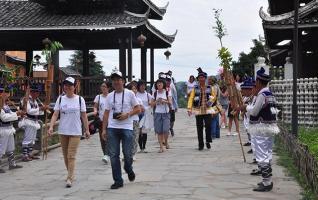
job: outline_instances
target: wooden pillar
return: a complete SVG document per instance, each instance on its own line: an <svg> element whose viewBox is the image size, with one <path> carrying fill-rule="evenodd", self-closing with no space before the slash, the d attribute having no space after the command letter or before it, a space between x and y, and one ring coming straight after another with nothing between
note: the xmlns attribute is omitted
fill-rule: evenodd
<svg viewBox="0 0 318 200"><path fill-rule="evenodd" d="M86 48L82 50L83 54L83 77L89 77L90 75L89 57L89 49L86 49ZM85 96L89 95L89 79L83 79L84 82L80 83L82 86L82 90L80 92L81 95L85 97Z"/></svg>
<svg viewBox="0 0 318 200"><path fill-rule="evenodd" d="M126 53L125 42L121 39L120 38L119 43L119 69L123 76L124 77L126 78L126 67L127 65L126 60L127 58Z"/></svg>
<svg viewBox="0 0 318 200"><path fill-rule="evenodd" d="M59 91L59 83L60 85L59 78L59 51L58 51L54 54L53 54L52 58L52 62L54 66L54 76L53 80L52 89L51 101L55 102L55 101L59 95L60 94Z"/></svg>
<svg viewBox="0 0 318 200"><path fill-rule="evenodd" d="M143 48L145 47L141 48L141 79L147 82L147 48Z"/></svg>
<svg viewBox="0 0 318 200"><path fill-rule="evenodd" d="M155 49L151 48L150 53L150 80L152 86L154 83L154 50Z"/></svg>
<svg viewBox="0 0 318 200"><path fill-rule="evenodd" d="M33 66L29 66L32 64L33 56L33 51L31 50L27 50L26 53L26 59L25 74L26 76L33 77Z"/></svg>
<svg viewBox="0 0 318 200"><path fill-rule="evenodd" d="M5 64L6 62L5 51L0 51L0 64Z"/></svg>
<svg viewBox="0 0 318 200"><path fill-rule="evenodd" d="M84 49L82 50L83 54L83 74L81 74L85 77L89 76L90 75L89 62L89 51L88 49Z"/></svg>
<svg viewBox="0 0 318 200"><path fill-rule="evenodd" d="M131 81L132 79L132 70L133 64L132 60L133 62L132 53L133 46L132 43L132 32L130 32L130 35L128 41L128 81Z"/></svg>

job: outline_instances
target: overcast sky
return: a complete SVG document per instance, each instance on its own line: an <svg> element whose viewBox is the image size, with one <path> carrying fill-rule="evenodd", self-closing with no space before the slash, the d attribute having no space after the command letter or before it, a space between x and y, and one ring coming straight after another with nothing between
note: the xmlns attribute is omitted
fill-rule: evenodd
<svg viewBox="0 0 318 200"><path fill-rule="evenodd" d="M177 81L186 81L191 74L197 75L196 67L200 67L211 75L216 74L219 68L219 61L217 58L217 51L220 47L219 42L212 29L214 23L213 8L221 9L223 10L221 18L227 29L228 35L224 39L224 46L228 47L232 53L235 60L237 60L239 53L243 51L247 53L252 45L252 39L257 39L259 35L263 35L262 22L258 14L261 6L268 8L268 0L169 0L170 3L167 12L162 21L158 21L152 20L151 23L161 30L163 33L172 34L178 29L178 33L175 42L170 50L172 54L168 61L163 54L165 50L155 50L155 73L162 71L166 72L171 68ZM106 74L109 74L114 66L118 66L118 51L96 51L97 59L102 62ZM134 50L133 55L133 73L138 79L140 76L140 50ZM61 52L60 57L60 66L64 67L69 64L69 57L72 52ZM159 6L164 6L168 0L152 0Z"/></svg>

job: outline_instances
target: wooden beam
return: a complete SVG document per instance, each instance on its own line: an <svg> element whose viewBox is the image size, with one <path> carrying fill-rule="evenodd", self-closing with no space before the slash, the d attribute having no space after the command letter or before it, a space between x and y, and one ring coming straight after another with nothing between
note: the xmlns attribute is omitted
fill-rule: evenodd
<svg viewBox="0 0 318 200"><path fill-rule="evenodd" d="M130 32L130 35L128 41L128 81L131 81L132 79L132 70L133 64L132 51L133 47L132 40L132 32Z"/></svg>
<svg viewBox="0 0 318 200"><path fill-rule="evenodd" d="M120 45L119 52L119 69L123 76L124 77L126 78L126 69L127 65L126 61L127 55L125 46L125 42L121 39L119 41Z"/></svg>
<svg viewBox="0 0 318 200"><path fill-rule="evenodd" d="M52 91L51 100L55 101L59 95L60 94L59 87L59 78L58 80L59 76L59 51L58 51L52 56L52 60L54 67L54 78L52 86Z"/></svg>
<svg viewBox="0 0 318 200"><path fill-rule="evenodd" d="M25 70L26 76L34 77L33 76L33 66L30 67L31 63L32 65L33 55L33 51L31 50L27 50L26 53L26 63Z"/></svg>

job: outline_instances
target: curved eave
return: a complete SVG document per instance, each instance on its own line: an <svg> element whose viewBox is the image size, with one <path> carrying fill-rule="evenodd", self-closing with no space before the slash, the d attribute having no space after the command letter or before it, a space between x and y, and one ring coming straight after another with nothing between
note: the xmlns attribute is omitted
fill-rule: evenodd
<svg viewBox="0 0 318 200"><path fill-rule="evenodd" d="M150 18L155 19L162 20L167 10L167 8L169 4L169 2L163 7L159 7L154 4L151 0L143 0L144 3L151 9L151 13L150 13L152 17Z"/></svg>
<svg viewBox="0 0 318 200"><path fill-rule="evenodd" d="M145 23L146 28L152 33L158 37L169 45L171 46L173 42L174 42L178 31L176 30L175 34L169 35L163 33L154 26L148 21Z"/></svg>
<svg viewBox="0 0 318 200"><path fill-rule="evenodd" d="M279 15L274 15L272 16L266 13L263 9L263 7L261 7L259 13L260 16L263 21L270 22L278 22L284 20L293 19L294 17L294 11L290 11L290 12ZM299 8L299 18L303 18L308 15L317 10L318 10L318 0L315 0L311 2L302 7Z"/></svg>

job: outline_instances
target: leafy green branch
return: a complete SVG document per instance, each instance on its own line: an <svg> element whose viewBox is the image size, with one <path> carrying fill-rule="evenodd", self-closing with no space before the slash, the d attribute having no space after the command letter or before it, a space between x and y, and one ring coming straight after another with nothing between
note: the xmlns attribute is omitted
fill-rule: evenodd
<svg viewBox="0 0 318 200"><path fill-rule="evenodd" d="M216 25L211 28L215 31L215 35L219 40L221 47L223 47L223 45L222 38L227 35L227 30L225 26L221 20L220 17L222 10L223 9L213 9L214 13L214 17Z"/></svg>

